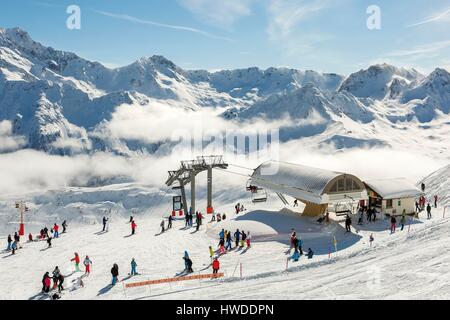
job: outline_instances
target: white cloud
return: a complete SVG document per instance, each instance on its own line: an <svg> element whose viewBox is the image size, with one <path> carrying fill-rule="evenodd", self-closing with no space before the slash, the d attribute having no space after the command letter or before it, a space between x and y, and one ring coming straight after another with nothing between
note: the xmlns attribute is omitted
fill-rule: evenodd
<svg viewBox="0 0 450 320"><path fill-rule="evenodd" d="M445 10L440 10L433 15L423 20L416 23L412 24L406 26L407 28L414 27L422 25L436 22L449 21L450 21L450 9L448 8Z"/></svg>
<svg viewBox="0 0 450 320"><path fill-rule="evenodd" d="M310 57L316 57L314 50L317 44L330 39L330 35L315 31L303 32L301 28L302 23L318 15L325 10L343 2L344 1L326 0L313 0L309 1L303 0L270 0L267 10L268 11L269 23L266 31L270 40L278 45L283 49L283 53L291 56L301 54L305 55L313 53Z"/></svg>
<svg viewBox="0 0 450 320"><path fill-rule="evenodd" d="M180 4L194 14L201 20L219 27L228 28L240 18L251 15L252 12L251 7L255 0L219 0L221 1L213 0L179 0Z"/></svg>
<svg viewBox="0 0 450 320"><path fill-rule="evenodd" d="M450 47L450 40L445 40L447 41L441 41L420 45L419 45L409 49L403 49L390 52L386 54L386 56L395 57L404 57L422 55L426 54L427 55L433 54L437 53L446 48Z"/></svg>
<svg viewBox="0 0 450 320"><path fill-rule="evenodd" d="M223 37L215 35L206 31L191 27L162 23L156 22L154 21L141 19L136 17L125 14L118 14L104 11L94 10L93 11L104 16L110 17L112 18L140 24L144 25L148 25L157 27L171 29L185 32L189 32L198 34L209 38L221 40L232 41L230 38Z"/></svg>
<svg viewBox="0 0 450 320"><path fill-rule="evenodd" d="M12 124L10 121L4 120L0 122L0 152L8 152L16 150L23 146L25 144L25 140L23 137L19 136L14 136L12 133Z"/></svg>

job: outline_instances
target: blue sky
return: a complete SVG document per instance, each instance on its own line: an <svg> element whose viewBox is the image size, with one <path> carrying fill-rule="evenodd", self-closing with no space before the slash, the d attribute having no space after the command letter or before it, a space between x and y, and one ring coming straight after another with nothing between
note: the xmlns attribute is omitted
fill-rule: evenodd
<svg viewBox="0 0 450 320"><path fill-rule="evenodd" d="M437 67L450 68L450 0L370 0L143 0L16 0L0 2L0 28L20 27L28 31L34 39L57 49L72 51L85 58L98 61L110 66L120 66L128 64L141 57L157 54L165 56L183 68L216 70L254 66L265 68L272 66L286 66L295 68L347 74L376 63L385 62L401 66L414 67L427 73ZM69 30L66 26L67 17L66 8L73 3L81 8L81 30ZM369 5L377 5L381 11L381 30L369 30L365 24L369 16L366 12Z"/></svg>

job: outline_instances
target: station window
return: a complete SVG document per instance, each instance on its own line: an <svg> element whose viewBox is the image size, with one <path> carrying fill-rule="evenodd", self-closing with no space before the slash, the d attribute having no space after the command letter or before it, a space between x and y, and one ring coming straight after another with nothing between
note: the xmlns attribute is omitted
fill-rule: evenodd
<svg viewBox="0 0 450 320"><path fill-rule="evenodd" d="M387 201L386 199L386 208L389 209L393 207L393 201L392 199L388 199Z"/></svg>

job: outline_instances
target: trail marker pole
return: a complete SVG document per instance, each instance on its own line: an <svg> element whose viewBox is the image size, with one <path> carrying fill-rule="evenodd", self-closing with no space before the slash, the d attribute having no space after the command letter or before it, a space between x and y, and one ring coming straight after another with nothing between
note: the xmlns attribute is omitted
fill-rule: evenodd
<svg viewBox="0 0 450 320"><path fill-rule="evenodd" d="M240 277L242 280L242 263L240 263Z"/></svg>

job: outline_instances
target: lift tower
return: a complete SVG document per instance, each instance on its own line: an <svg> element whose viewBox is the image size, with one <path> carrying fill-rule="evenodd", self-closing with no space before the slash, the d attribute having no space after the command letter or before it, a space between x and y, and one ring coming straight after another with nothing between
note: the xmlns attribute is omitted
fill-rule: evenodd
<svg viewBox="0 0 450 320"><path fill-rule="evenodd" d="M203 171L207 171L207 213L213 213L212 198L212 168L228 169L228 164L224 162L222 155L211 155L209 156L200 156L193 160L182 160L179 170L168 171L169 176L165 184L170 187L175 183L178 182L179 186L174 188L179 188L181 192L184 213L186 214L188 209L186 197L185 186L190 182L191 190L191 209L195 214L195 192L196 180L195 178L197 174Z"/></svg>

